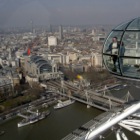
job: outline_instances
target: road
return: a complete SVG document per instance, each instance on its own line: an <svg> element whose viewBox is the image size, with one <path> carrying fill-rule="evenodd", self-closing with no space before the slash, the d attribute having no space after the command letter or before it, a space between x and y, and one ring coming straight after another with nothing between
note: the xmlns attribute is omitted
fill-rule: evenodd
<svg viewBox="0 0 140 140"><path fill-rule="evenodd" d="M57 96L52 94L54 93L49 94L51 95L44 97L46 96L43 96L44 98L41 97L41 98L31 102L17 107L10 110L11 111L7 111L5 112L0 114L0 123L4 121L8 120L16 116L17 116L18 113L22 113L23 112L31 107L36 106L38 106L44 103L46 103L50 104L51 102L55 102L57 98L55 97Z"/></svg>

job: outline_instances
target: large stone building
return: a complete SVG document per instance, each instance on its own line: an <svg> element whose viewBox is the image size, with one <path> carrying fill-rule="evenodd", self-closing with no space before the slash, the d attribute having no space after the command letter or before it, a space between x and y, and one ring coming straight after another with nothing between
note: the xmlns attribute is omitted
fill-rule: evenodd
<svg viewBox="0 0 140 140"><path fill-rule="evenodd" d="M35 78L36 79L39 81L39 80L43 80L56 79L61 77L62 73L58 71L58 69L56 63L52 62L54 61L45 60L43 57L34 55L32 56L26 56L25 58L25 62L24 66L25 70L27 76L31 78L27 78L25 79L30 79L31 81L32 77L36 82Z"/></svg>
<svg viewBox="0 0 140 140"><path fill-rule="evenodd" d="M102 54L96 53L94 55L94 66L97 67L97 66L102 67L103 63L102 65Z"/></svg>
<svg viewBox="0 0 140 140"><path fill-rule="evenodd" d="M68 53L69 57L69 58L72 62L77 60L78 56L79 55L75 52L70 52Z"/></svg>
<svg viewBox="0 0 140 140"><path fill-rule="evenodd" d="M48 46L57 46L57 38L54 36L49 36L48 39Z"/></svg>
<svg viewBox="0 0 140 140"><path fill-rule="evenodd" d="M50 60L54 61L55 63L68 64L69 64L70 58L69 60L69 55L60 53L51 53L47 54L47 59Z"/></svg>

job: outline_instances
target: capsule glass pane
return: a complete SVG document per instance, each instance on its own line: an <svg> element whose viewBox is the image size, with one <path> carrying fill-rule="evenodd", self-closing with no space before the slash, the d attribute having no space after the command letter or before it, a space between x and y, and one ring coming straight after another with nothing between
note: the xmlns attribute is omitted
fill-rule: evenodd
<svg viewBox="0 0 140 140"><path fill-rule="evenodd" d="M109 71L113 74L118 75L123 78L140 80L140 18L137 18L130 21L120 25L111 31L104 44L103 53L103 59L104 63ZM114 41L114 37L117 37L116 41L115 39Z"/></svg>
<svg viewBox="0 0 140 140"><path fill-rule="evenodd" d="M107 50L109 49L109 45L112 43L112 39L115 37L117 37L118 41L122 40L121 39L122 33L124 32L120 31L114 31L112 32L111 32L106 41L104 45L103 53L110 54L111 54L111 51Z"/></svg>
<svg viewBox="0 0 140 140"><path fill-rule="evenodd" d="M114 29L115 30L125 30L127 26L130 21L128 22L126 22L121 24Z"/></svg>
<svg viewBox="0 0 140 140"><path fill-rule="evenodd" d="M125 58L122 58L123 64L122 62L121 68L123 77L124 76L136 78L140 78L140 59Z"/></svg>
<svg viewBox="0 0 140 140"><path fill-rule="evenodd" d="M127 30L124 34L123 39L122 37L122 41L124 44L125 51L124 56L125 56L140 57L140 32L127 32Z"/></svg>
<svg viewBox="0 0 140 140"><path fill-rule="evenodd" d="M140 18L133 20L129 25L127 28L127 30L140 30Z"/></svg>
<svg viewBox="0 0 140 140"><path fill-rule="evenodd" d="M109 71L120 75L119 61L119 58L115 56L111 55L112 56L106 55L104 55L104 60L105 64Z"/></svg>

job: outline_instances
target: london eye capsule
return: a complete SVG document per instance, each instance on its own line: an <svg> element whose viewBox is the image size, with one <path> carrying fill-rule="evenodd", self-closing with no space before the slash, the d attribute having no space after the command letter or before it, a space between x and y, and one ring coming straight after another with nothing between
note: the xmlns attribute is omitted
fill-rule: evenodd
<svg viewBox="0 0 140 140"><path fill-rule="evenodd" d="M122 24L121 24L112 30L110 34L108 36L104 44L103 51L103 61L108 71L115 75L125 79L132 79L140 81L140 18L135 18L135 19L128 21Z"/></svg>

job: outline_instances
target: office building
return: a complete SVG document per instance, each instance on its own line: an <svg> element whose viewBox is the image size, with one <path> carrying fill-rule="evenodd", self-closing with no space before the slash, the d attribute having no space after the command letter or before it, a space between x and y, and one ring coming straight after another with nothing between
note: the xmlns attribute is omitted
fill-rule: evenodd
<svg viewBox="0 0 140 140"><path fill-rule="evenodd" d="M51 46L57 46L57 38L54 36L49 36L48 39L48 44L49 48Z"/></svg>
<svg viewBox="0 0 140 140"><path fill-rule="evenodd" d="M63 28L61 24L59 27L59 39L62 40L63 38Z"/></svg>

